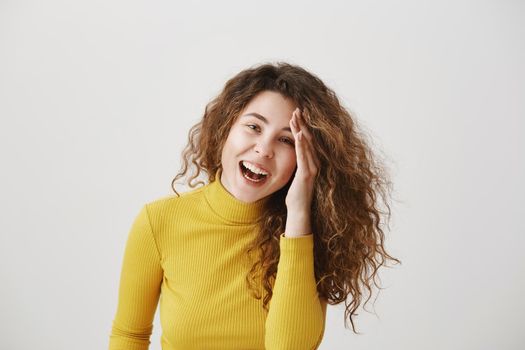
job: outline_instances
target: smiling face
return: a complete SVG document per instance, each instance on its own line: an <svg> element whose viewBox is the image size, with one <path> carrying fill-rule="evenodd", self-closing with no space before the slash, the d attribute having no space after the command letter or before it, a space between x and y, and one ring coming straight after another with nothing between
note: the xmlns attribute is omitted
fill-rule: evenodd
<svg viewBox="0 0 525 350"><path fill-rule="evenodd" d="M289 125L293 111L297 106L289 99L276 92L270 91L262 91L250 101L232 126L222 151L221 158L222 171L220 181L229 193L241 201L249 203L263 198L277 191L288 183L296 167L296 155L294 145L295 140ZM268 173L261 181L248 179L258 177L241 165L244 161L252 164L247 164L253 171Z"/></svg>

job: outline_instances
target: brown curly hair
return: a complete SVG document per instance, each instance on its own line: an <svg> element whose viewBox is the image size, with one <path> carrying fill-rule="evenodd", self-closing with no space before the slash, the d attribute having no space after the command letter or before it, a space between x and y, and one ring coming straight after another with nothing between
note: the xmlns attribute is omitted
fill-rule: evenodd
<svg viewBox="0 0 525 350"><path fill-rule="evenodd" d="M378 269L389 260L402 263L387 253L384 246L384 234L382 228L382 218L390 219L391 211L388 201L392 186L385 168L371 150L364 135L351 115L341 104L335 93L316 76L301 67L284 62L262 64L245 69L226 82L224 90L206 106L202 120L190 129L187 145L182 153L183 164L171 184L174 191L176 181L187 173L190 160L197 172L187 179L188 185L193 188L199 184L206 185L201 181L191 183L202 171L208 174L209 183L214 181L217 170L221 169L221 154L231 126L251 99L264 90L277 92L293 101L303 112L304 118L313 137L312 143L320 162L319 171L315 181L311 212L311 226L314 237L314 267L319 297L331 305L335 305L345 301L345 329L349 317L354 333L357 333L352 319L361 303L365 290L369 293L364 305L370 300L373 285L382 290L376 280ZM286 215L285 198L294 176L285 186L271 195L271 199L256 223L259 233L246 252L250 255L258 248L254 264L245 279L255 298L260 299L260 294L256 292L257 286L263 285L266 292L263 302L264 309L268 312L268 304L271 299L280 254L279 235L285 231ZM386 207L386 212L379 209L382 202ZM348 304L349 293L352 298Z"/></svg>

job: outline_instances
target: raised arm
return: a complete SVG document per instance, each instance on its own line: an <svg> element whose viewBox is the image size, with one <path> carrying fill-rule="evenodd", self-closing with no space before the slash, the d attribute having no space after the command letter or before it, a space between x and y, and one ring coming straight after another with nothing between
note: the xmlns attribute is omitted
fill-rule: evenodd
<svg viewBox="0 0 525 350"><path fill-rule="evenodd" d="M312 136L303 119L301 110L297 108L293 113L290 122L291 130L294 135L297 164L297 170L286 196L287 217L285 233L280 235L280 257L272 296L266 321L265 344L267 349L316 349L321 342L324 331L326 308L326 303L320 300L317 292L314 269L314 256L313 252L314 242L310 224L313 189L320 163L311 144Z"/></svg>
<svg viewBox="0 0 525 350"><path fill-rule="evenodd" d="M160 295L160 288L163 277L163 271L161 265L160 253L156 244L149 218L147 205L144 205L134 221L129 234L125 250L120 280L117 311L112 326L109 343L109 350L148 350L153 326L153 320Z"/></svg>

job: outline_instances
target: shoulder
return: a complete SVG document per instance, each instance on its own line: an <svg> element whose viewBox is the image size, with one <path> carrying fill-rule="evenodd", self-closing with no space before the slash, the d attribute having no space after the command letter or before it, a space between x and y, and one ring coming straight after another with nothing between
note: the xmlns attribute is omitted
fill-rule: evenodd
<svg viewBox="0 0 525 350"><path fill-rule="evenodd" d="M188 212L192 212L197 208L202 205L203 201L205 186L195 188L183 193L167 195L145 202L142 207L138 216L140 220L148 224L156 240L161 240L164 232L169 231L171 227L178 224L181 220Z"/></svg>
<svg viewBox="0 0 525 350"><path fill-rule="evenodd" d="M146 202L144 206L150 216L153 215L158 217L164 213L168 213L172 212L182 205L186 207L193 204L198 204L204 195L204 191L208 184L207 185L201 186L197 188L191 189L178 195L176 194L172 194L160 197Z"/></svg>

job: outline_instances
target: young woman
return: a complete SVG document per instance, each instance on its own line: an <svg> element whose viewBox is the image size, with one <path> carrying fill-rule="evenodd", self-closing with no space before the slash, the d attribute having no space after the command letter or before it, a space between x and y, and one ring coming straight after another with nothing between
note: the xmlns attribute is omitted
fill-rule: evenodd
<svg viewBox="0 0 525 350"><path fill-rule="evenodd" d="M355 333L353 319L366 289L370 294L378 268L393 258L384 249L384 235L380 225L384 213L379 208L379 195L390 212L387 198L390 182L347 110L341 106L335 93L317 77L300 67L285 63L261 65L244 70L228 81L220 94L206 106L203 119L190 130L189 142L182 155L183 165L171 184L176 194L145 204L136 218L129 233L122 267L118 306L111 333L109 349L148 349L154 316L160 297L161 341L163 350L188 349L317 349L323 337L327 303L334 305L345 301L345 324L348 317ZM176 180L187 174L190 161L197 171L186 181L193 190L180 194L175 189ZM192 183L202 171L207 174L208 182Z"/></svg>

